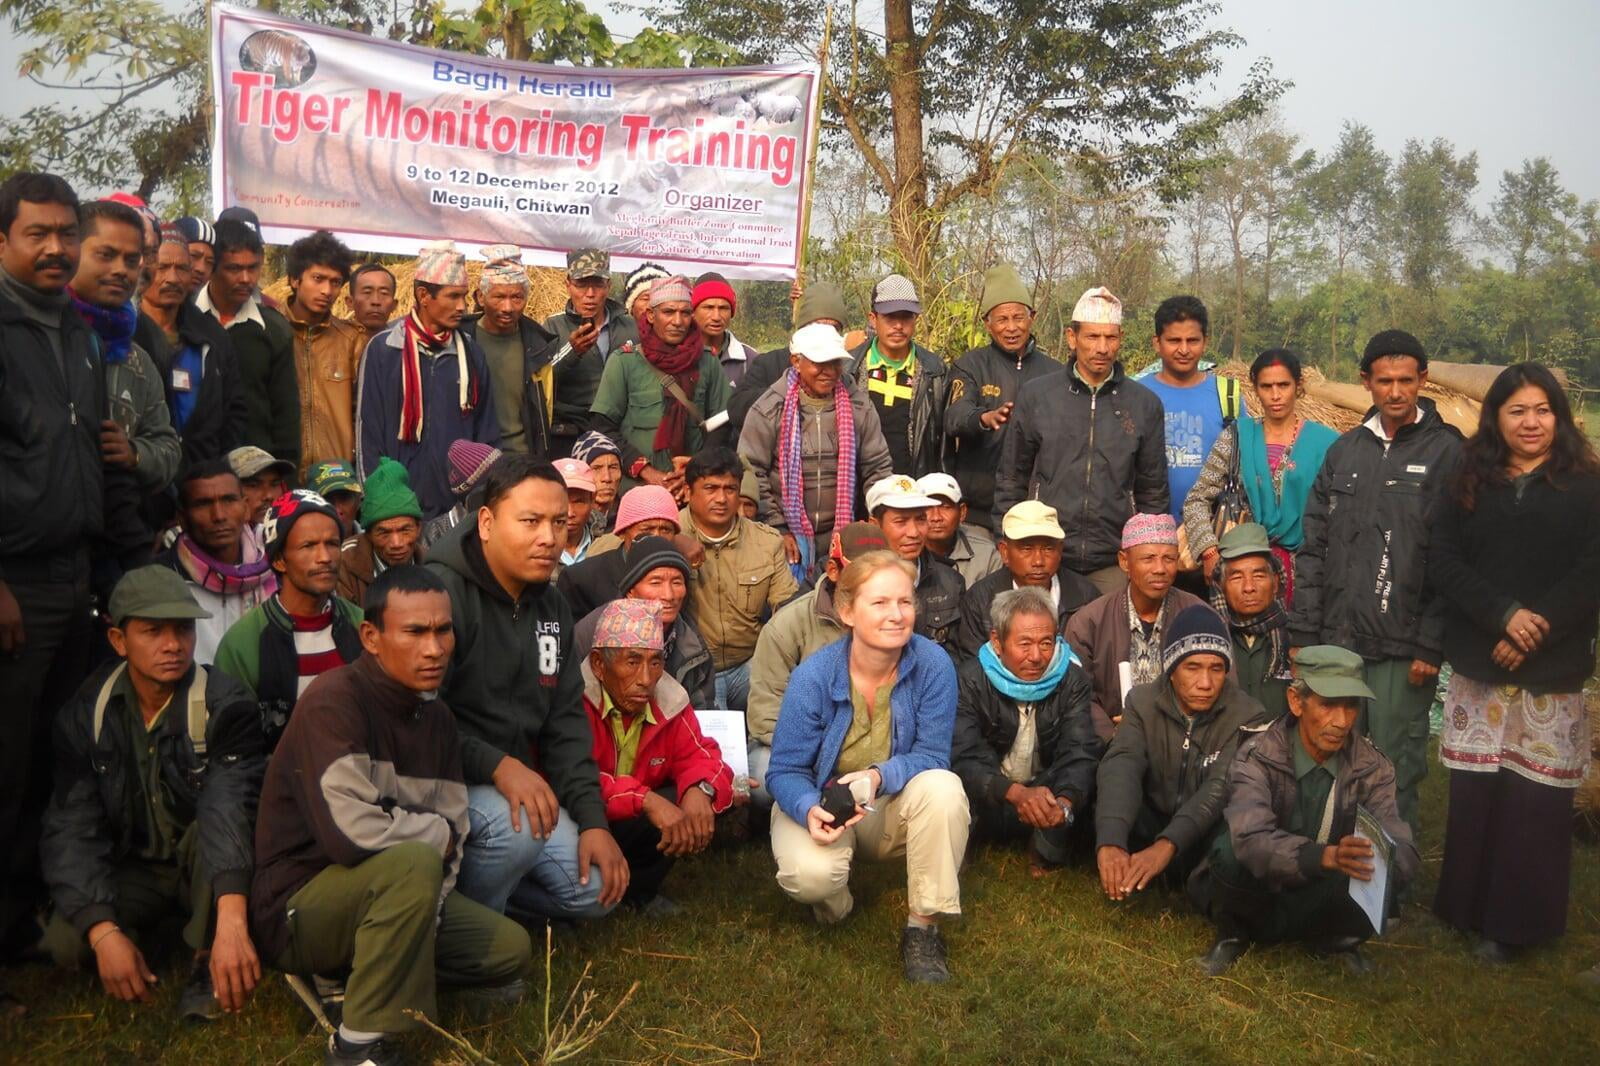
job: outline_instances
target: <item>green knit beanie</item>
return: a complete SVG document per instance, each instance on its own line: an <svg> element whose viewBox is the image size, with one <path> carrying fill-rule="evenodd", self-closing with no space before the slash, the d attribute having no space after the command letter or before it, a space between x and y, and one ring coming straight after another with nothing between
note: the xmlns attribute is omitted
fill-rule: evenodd
<svg viewBox="0 0 1600 1066"><path fill-rule="evenodd" d="M1009 264L1001 263L987 269L984 274L980 306L980 316L985 318L994 307L1006 303L1021 303L1033 311L1033 297L1015 268Z"/></svg>
<svg viewBox="0 0 1600 1066"><path fill-rule="evenodd" d="M799 302L796 328L824 319L839 322L842 328L847 325L849 320L842 291L835 285L827 282L816 282L806 287Z"/></svg>
<svg viewBox="0 0 1600 1066"><path fill-rule="evenodd" d="M400 463L385 456L366 479L360 514L361 524L369 529L377 523L394 517L407 516L422 520L423 514L418 498L410 487L407 471Z"/></svg>

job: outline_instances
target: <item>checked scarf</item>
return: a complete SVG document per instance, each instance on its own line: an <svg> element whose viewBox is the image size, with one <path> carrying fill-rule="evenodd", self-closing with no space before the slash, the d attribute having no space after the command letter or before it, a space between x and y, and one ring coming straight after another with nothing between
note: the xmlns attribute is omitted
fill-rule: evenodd
<svg viewBox="0 0 1600 1066"><path fill-rule="evenodd" d="M421 442L424 422L424 410L420 360L421 350L441 351L453 343L457 363L459 404L462 413L475 409L479 401L479 383L472 373L464 341L458 329L434 334L425 328L414 310L402 322L404 333L401 362L402 392L399 440L414 443Z"/></svg>
<svg viewBox="0 0 1600 1066"><path fill-rule="evenodd" d="M699 381L699 366L704 340L698 328L692 328L678 345L670 344L655 333L648 316L639 320L640 341L646 361L660 373L674 379L685 396L692 399ZM687 454L687 433L691 413L663 387L664 414L657 427L652 446L654 450L676 455Z"/></svg>
<svg viewBox="0 0 1600 1066"><path fill-rule="evenodd" d="M778 460L782 491L781 506L790 531L801 545L810 544L816 533L805 506L802 461L802 415L799 409L801 384L797 371L792 368L787 371L787 385L778 437ZM834 389L837 451L837 470L834 530L841 530L853 520L856 489L856 453L857 443L850 394L841 377Z"/></svg>
<svg viewBox="0 0 1600 1066"><path fill-rule="evenodd" d="M69 289L69 294L73 307L81 318L101 340L104 346L104 362L108 364L120 364L126 360L130 351L138 320L138 313L131 301L117 307L103 307L86 302Z"/></svg>
<svg viewBox="0 0 1600 1066"><path fill-rule="evenodd" d="M1278 578L1279 590L1271 605L1259 615L1243 621L1228 605L1224 591L1228 560L1219 562L1208 590L1209 602L1236 635L1259 638L1264 637L1270 641L1270 654L1265 680L1291 680L1287 630L1288 614L1284 600L1285 571L1280 561L1274 556L1268 556Z"/></svg>
<svg viewBox="0 0 1600 1066"><path fill-rule="evenodd" d="M213 558L185 533L180 535L175 544L177 558L185 573L192 581L211 592L225 596L244 596L254 605L260 605L270 599L277 589L277 576L265 551L261 533L247 523L241 532L241 560L239 564L227 564Z"/></svg>

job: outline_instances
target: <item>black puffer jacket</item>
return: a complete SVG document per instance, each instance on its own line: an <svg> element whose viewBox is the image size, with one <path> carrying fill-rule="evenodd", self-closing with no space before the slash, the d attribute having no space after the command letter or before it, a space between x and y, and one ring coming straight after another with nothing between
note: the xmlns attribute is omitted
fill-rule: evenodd
<svg viewBox="0 0 1600 1066"><path fill-rule="evenodd" d="M993 688L979 662L971 659L957 669L958 700L952 747L952 768L960 777L973 803L1003 804L1010 781L1001 771L1001 764L1015 742L1020 719L1016 701ZM1095 733L1089 710L1091 688L1088 677L1081 668L1072 665L1053 694L1035 704L1039 773L1025 783L1028 787L1048 786L1054 794L1070 799L1075 810L1081 810L1094 793L1096 767L1106 746Z"/></svg>
<svg viewBox="0 0 1600 1066"><path fill-rule="evenodd" d="M1019 398L997 466L994 508L999 515L1026 498L1035 498L1055 508L1066 537L1063 566L1084 573L1115 565L1123 527L1134 513L1160 514L1170 509L1163 403L1152 391L1126 377L1119 362L1098 390L1090 390L1069 367L1034 384Z"/></svg>
<svg viewBox="0 0 1600 1066"><path fill-rule="evenodd" d="M56 759L53 794L44 818L41 851L43 873L58 911L82 934L98 922L116 919L116 865L136 849L129 800L139 786L127 712L119 692L111 694L97 738L94 729L95 707L102 688L122 664L108 664L91 676L57 715L54 740ZM198 823L198 861L212 880L213 896L249 892L253 866L253 823L266 760L266 743L255 701L240 683L215 670L207 671L204 686L206 752L198 756L188 728L188 691L196 677L192 666L161 722L157 744L162 779L180 823Z"/></svg>
<svg viewBox="0 0 1600 1066"><path fill-rule="evenodd" d="M1042 350L1031 337L1020 354L1005 352L992 343L969 351L957 359L951 367L943 429L953 440L954 453L949 467L963 489L969 521L995 532L1006 509L999 501L996 473L1005 443L1017 425L1015 407L1008 423L993 431L983 428L981 415L999 409L1005 402L1021 403L1025 386L1059 371L1062 365Z"/></svg>
<svg viewBox="0 0 1600 1066"><path fill-rule="evenodd" d="M1181 854L1204 841L1217 826L1226 802L1227 771L1249 727L1264 728L1268 721L1265 709L1230 677L1210 712L1189 716L1181 711L1170 682L1165 679L1132 687L1125 702L1122 720L1101 763L1097 775L1096 833L1098 846L1129 847L1129 836L1143 806L1168 820L1159 837L1170 840Z"/></svg>
<svg viewBox="0 0 1600 1066"><path fill-rule="evenodd" d="M1294 609L1289 628L1294 645L1335 644L1372 659L1419 659L1437 665L1441 659L1445 603L1427 587L1426 565L1432 531L1460 453L1461 435L1440 417L1431 399L1420 399L1421 420L1401 428L1388 448L1365 423L1343 434L1330 448L1311 491L1303 520L1304 540L1296 555Z"/></svg>
<svg viewBox="0 0 1600 1066"><path fill-rule="evenodd" d="M896 471L915 478L944 470L944 417L949 381L946 364L938 355L918 345L912 344L918 367L914 377L907 439L898 441L886 438ZM864 355L869 345L864 343L850 351L855 360L851 370L857 385L873 403L881 408L880 400L868 388Z"/></svg>

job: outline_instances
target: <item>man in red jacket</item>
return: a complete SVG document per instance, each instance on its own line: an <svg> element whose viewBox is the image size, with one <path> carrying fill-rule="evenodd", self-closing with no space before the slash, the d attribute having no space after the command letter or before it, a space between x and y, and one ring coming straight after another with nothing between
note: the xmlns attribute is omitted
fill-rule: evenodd
<svg viewBox="0 0 1600 1066"><path fill-rule="evenodd" d="M664 669L665 654L659 602L626 598L612 601L600 613L589 658L583 665L584 701L594 739L593 750L610 828L630 866L631 876L624 902L658 915L671 914L677 907L658 892L676 857L704 851L712 839L716 816L734 804L731 770L722 760L718 744L702 734L686 691Z"/></svg>

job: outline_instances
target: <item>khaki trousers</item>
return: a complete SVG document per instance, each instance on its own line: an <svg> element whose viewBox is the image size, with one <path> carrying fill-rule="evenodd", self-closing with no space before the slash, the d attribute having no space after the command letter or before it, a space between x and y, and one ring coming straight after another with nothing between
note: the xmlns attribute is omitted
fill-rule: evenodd
<svg viewBox="0 0 1600 1066"><path fill-rule="evenodd" d="M968 800L959 778L949 770L929 770L916 775L899 794L878 797L875 810L829 845L818 845L804 825L796 823L775 804L772 810L771 843L778 866L777 881L788 897L811 905L818 922L830 925L845 918L854 907L848 879L856 853L874 862L902 856L906 857L909 910L923 916L960 915L959 867L966 847L969 825Z"/></svg>

